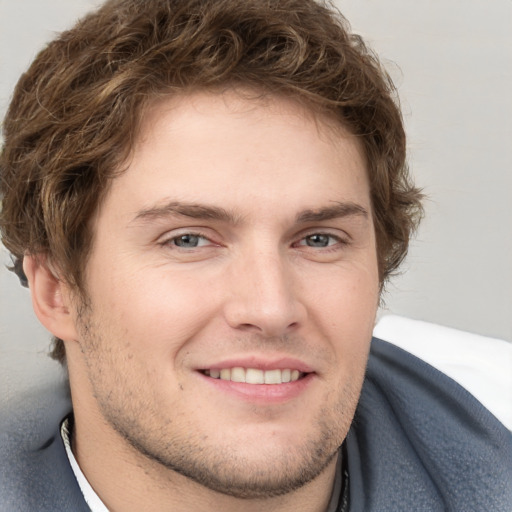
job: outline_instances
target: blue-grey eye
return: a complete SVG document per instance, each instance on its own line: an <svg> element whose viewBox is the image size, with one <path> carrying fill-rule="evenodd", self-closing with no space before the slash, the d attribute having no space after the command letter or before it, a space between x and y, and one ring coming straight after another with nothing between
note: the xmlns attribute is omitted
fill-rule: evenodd
<svg viewBox="0 0 512 512"><path fill-rule="evenodd" d="M313 234L305 237L305 245L312 247L321 247L319 248L327 247L333 243L333 237L329 235L325 234Z"/></svg>
<svg viewBox="0 0 512 512"><path fill-rule="evenodd" d="M184 234L173 239L174 245L184 248L195 248L199 246L204 242L204 238L198 235L190 234Z"/></svg>

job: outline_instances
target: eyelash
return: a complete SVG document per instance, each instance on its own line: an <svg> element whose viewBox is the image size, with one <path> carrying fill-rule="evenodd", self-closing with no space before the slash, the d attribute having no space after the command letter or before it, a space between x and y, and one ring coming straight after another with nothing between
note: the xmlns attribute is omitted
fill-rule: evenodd
<svg viewBox="0 0 512 512"><path fill-rule="evenodd" d="M197 249L201 247L201 245L195 247L189 248L185 248L181 247L174 242L185 237L196 237L200 239L208 241L210 244L214 244L209 238L204 235L200 233L194 232L184 232L167 239L162 242L161 246L167 246L171 245L177 249L180 250L180 249L184 250L191 249Z"/></svg>
<svg viewBox="0 0 512 512"><path fill-rule="evenodd" d="M341 246L348 245L348 240L336 235L329 233L317 231L304 234L298 241L293 243L292 246L296 248L301 247L305 247L313 249L317 249L325 251L323 252L337 250ZM185 248L178 245L176 243L180 238L189 237L196 237L205 241L209 242L206 246L216 245L210 238L200 233L191 231L187 231L174 236L165 240L160 244L163 246L168 246L170 245L178 250L184 250L184 251L202 248L202 245L198 245L194 247ZM334 243L328 243L328 245L315 247L307 244L306 240L316 236L319 237L328 237L329 239L334 241Z"/></svg>
<svg viewBox="0 0 512 512"><path fill-rule="evenodd" d="M294 243L293 246L297 248L305 247L307 249L316 250L323 253L336 251L343 247L348 245L349 243L348 237L342 238L344 237L327 232L318 231L314 231L306 234L301 237L299 241ZM310 239L315 236L318 237L328 237L328 245L324 246L311 246L307 245L307 239ZM329 243L332 241L334 243Z"/></svg>

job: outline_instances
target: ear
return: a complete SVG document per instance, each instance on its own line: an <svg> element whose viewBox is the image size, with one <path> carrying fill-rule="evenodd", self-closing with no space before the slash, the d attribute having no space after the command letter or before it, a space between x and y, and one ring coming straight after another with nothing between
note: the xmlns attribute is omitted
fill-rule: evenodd
<svg viewBox="0 0 512 512"><path fill-rule="evenodd" d="M23 268L28 280L34 312L43 326L55 336L65 341L73 341L77 339L74 310L70 299L71 297L70 290L66 283L59 278L56 272L52 269L44 255L25 255L23 262Z"/></svg>

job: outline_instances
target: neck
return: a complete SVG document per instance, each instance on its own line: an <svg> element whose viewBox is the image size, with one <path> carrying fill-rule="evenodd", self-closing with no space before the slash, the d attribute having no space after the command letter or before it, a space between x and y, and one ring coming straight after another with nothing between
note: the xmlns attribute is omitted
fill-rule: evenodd
<svg viewBox="0 0 512 512"><path fill-rule="evenodd" d="M262 511L325 512L328 507L335 480L337 457L333 458L318 477L298 489L276 497L252 499L234 497L211 490L163 466L139 453L125 442L120 443L120 437L117 433L105 428L101 428L101 435L97 435L89 420L84 428L79 414L76 414L72 438L73 453L82 471L95 492L111 512L133 512L143 510L151 503L151 511L189 512L191 510L221 510L227 512L243 510L247 512Z"/></svg>

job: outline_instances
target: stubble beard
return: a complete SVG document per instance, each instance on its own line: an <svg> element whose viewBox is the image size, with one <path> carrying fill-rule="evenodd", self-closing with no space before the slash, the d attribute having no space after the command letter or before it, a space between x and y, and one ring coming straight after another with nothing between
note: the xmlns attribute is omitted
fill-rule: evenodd
<svg viewBox="0 0 512 512"><path fill-rule="evenodd" d="M216 447L197 446L193 441L176 446L176 442L168 443L165 449L155 447L148 437L143 437L133 430L128 433L118 421L111 426L139 453L167 470L177 473L212 491L239 499L265 499L284 495L292 492L311 482L320 475L338 454L338 444L333 449L325 449L332 444L332 440L324 436L316 442L297 448L290 447L288 454L268 454L265 461L260 460L256 463L238 456L234 451Z"/></svg>
<svg viewBox="0 0 512 512"><path fill-rule="evenodd" d="M123 384L119 379L123 373L128 376L129 372L117 372L112 381L112 368L116 368L116 361L101 334L101 326L93 324L90 313L83 308L80 317L83 355L89 370L89 379L100 411L104 419L131 448L139 458L148 462L148 469L166 469L171 483L173 473L177 473L210 490L239 499L261 499L281 496L294 491L313 481L325 470L337 455L340 446L348 431L360 391L350 384L342 393L333 410L322 410L318 415L311 435L297 446L288 446L279 453L262 447L257 462L240 455L236 446L220 446L205 442L203 434L195 432L192 426L188 431L189 435L173 434L170 427L174 419L159 424L160 415L141 399L137 382L129 389L129 376Z"/></svg>

